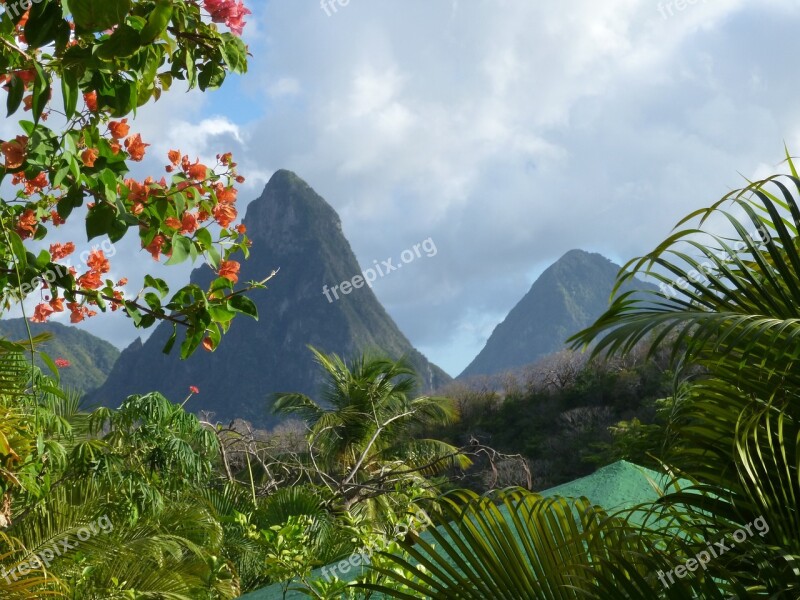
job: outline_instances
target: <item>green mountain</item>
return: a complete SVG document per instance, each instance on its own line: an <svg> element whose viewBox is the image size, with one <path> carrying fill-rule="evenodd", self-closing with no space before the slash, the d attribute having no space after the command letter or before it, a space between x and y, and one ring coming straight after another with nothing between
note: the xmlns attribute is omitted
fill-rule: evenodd
<svg viewBox="0 0 800 600"><path fill-rule="evenodd" d="M274 420L268 410L267 398L271 393L296 391L316 396L318 389L317 371L307 344L350 358L362 351L375 351L394 357L406 355L421 377L421 389L434 389L452 379L412 347L367 285L329 302L323 292L323 286L332 287L362 272L342 230L340 219L334 209L298 176L282 169L273 175L261 197L249 204L244 222L253 243L251 257L242 263L240 281L261 280L278 267L279 273L266 290L257 290L251 296L258 307L260 319L257 323L246 317L236 318L218 350L212 354L201 350L184 362L174 355L166 356L161 351L172 330L168 324L162 323L145 343L138 340L125 349L104 386L90 399L114 407L128 394L158 390L176 402L187 396L189 386L198 386L201 394L191 399L188 409L212 411L219 420L242 418L263 426ZM191 280L205 286L213 276L206 266L192 272Z"/></svg>
<svg viewBox="0 0 800 600"><path fill-rule="evenodd" d="M36 335L45 332L51 333L54 337L38 347L54 360L60 358L68 360L71 365L59 369L62 384L68 388L88 393L97 389L105 382L120 354L119 350L109 343L89 333L72 326L66 326L56 322L43 323L29 323L32 335ZM26 340L28 335L23 318L0 320L0 337L13 341ZM43 367L43 363L38 359L37 364ZM45 366L44 371L50 372Z"/></svg>
<svg viewBox="0 0 800 600"><path fill-rule="evenodd" d="M611 293L620 267L601 255L572 249L542 273L519 303L510 311L505 320L495 328L481 352L459 376L461 378L478 375L492 375L524 366L562 349L567 338L590 325L607 309ZM643 282L629 283L620 290L644 289L650 285Z"/></svg>

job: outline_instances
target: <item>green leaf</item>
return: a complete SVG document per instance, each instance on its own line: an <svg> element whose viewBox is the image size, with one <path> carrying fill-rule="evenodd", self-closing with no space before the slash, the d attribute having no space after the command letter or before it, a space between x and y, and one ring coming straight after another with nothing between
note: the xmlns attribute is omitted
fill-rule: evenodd
<svg viewBox="0 0 800 600"><path fill-rule="evenodd" d="M173 330L171 335L164 347L162 351L165 354L169 354L173 347L177 338L177 324L173 323Z"/></svg>
<svg viewBox="0 0 800 600"><path fill-rule="evenodd" d="M109 38L99 45L94 53L97 57L105 60L109 60L128 57L134 54L141 46L140 37L139 32L125 24L119 27Z"/></svg>
<svg viewBox="0 0 800 600"><path fill-rule="evenodd" d="M254 302L249 298L243 295L235 295L229 301L229 307L233 310L237 312L251 316L256 320L258 320L258 311Z"/></svg>
<svg viewBox="0 0 800 600"><path fill-rule="evenodd" d="M213 306L208 309L211 317L214 321L223 323L231 321L235 316L237 311L229 310L225 307L219 306Z"/></svg>
<svg viewBox="0 0 800 600"><path fill-rule="evenodd" d="M123 22L125 18L131 10L131 0L70 0L70 8L76 27L76 33L90 33L104 31Z"/></svg>
<svg viewBox="0 0 800 600"><path fill-rule="evenodd" d="M116 211L111 205L104 203L96 204L89 212L86 221L86 228L88 240L107 234L110 235L114 230L114 223L116 219Z"/></svg>
<svg viewBox="0 0 800 600"><path fill-rule="evenodd" d="M8 112L6 116L10 116L18 110L24 95L25 89L24 84L18 75L14 74L11 77L7 99L7 108Z"/></svg>
<svg viewBox="0 0 800 600"><path fill-rule="evenodd" d="M75 113L79 96L79 92L77 76L73 70L65 70L62 74L61 80L62 96L67 118L71 118ZM66 137L71 139L71 135Z"/></svg>
<svg viewBox="0 0 800 600"><path fill-rule="evenodd" d="M145 275L144 284L146 287L150 287L156 290L160 295L162 299L165 298L169 291L169 288L165 281L159 278L155 278L148 274L149 275Z"/></svg>
<svg viewBox="0 0 800 600"><path fill-rule="evenodd" d="M147 19L147 23L141 31L140 35L142 44L149 44L163 34L169 23L173 13L173 4L171 0L157 0L156 6L151 12Z"/></svg>
<svg viewBox="0 0 800 600"><path fill-rule="evenodd" d="M44 352L39 352L39 355L42 360L55 377L57 381L60 379L60 373L58 368L50 356Z"/></svg>
<svg viewBox="0 0 800 600"><path fill-rule="evenodd" d="M43 2L34 0L34 5L29 14L29 17L24 29L25 37L27 44L32 48L39 48L48 44L55 40L59 31L59 27L63 22L61 10L56 2Z"/></svg>
<svg viewBox="0 0 800 600"><path fill-rule="evenodd" d="M17 264L20 271L24 271L27 266L27 253L21 238L15 231L6 230L11 242L12 251L17 261Z"/></svg>
<svg viewBox="0 0 800 600"><path fill-rule="evenodd" d="M33 91L32 110L34 122L38 123L46 105L50 101L51 89L49 76L45 72L39 63L35 61L34 65L37 75L34 81Z"/></svg>
<svg viewBox="0 0 800 600"><path fill-rule="evenodd" d="M191 240L189 238L185 237L178 233L176 233L172 239L172 255L169 260L164 264L169 265L173 265L182 263L188 258L191 252L192 244Z"/></svg>

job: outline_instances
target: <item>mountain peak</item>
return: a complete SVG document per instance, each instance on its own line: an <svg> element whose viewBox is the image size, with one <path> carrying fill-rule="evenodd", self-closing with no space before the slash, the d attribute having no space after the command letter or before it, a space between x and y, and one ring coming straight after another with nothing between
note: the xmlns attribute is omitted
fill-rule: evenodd
<svg viewBox="0 0 800 600"><path fill-rule="evenodd" d="M259 198L249 204L244 220L253 243L250 259L242 263L240 280L260 280L277 268L281 270L265 290L256 290L251 296L259 309L259 322L237 318L216 353L199 352L185 361L160 353L172 329L163 322L143 345L129 347L123 353L105 385L92 398L107 405L117 405L126 395L158 390L174 401L184 398L190 385L199 387L201 394L192 401L192 410L213 410L219 419L243 418L265 426L275 419L269 414L267 399L273 392L299 392L314 396L318 391L318 370L307 344L349 359L364 351L375 351L397 359L405 354L420 376L420 387L428 391L450 381L449 376L418 352L398 328L367 285L335 300L326 298L322 290L361 274L361 268L343 233L338 213L300 177L288 170L277 170ZM205 284L214 276L206 266L191 273L192 282Z"/></svg>
<svg viewBox="0 0 800 600"><path fill-rule="evenodd" d="M607 309L620 267L602 255L575 249L566 253L542 273L519 303L511 310L505 320L495 328L481 352L459 377L498 373L527 365L564 348L567 338L588 326ZM621 291L644 288L647 284L638 282L627 282Z"/></svg>

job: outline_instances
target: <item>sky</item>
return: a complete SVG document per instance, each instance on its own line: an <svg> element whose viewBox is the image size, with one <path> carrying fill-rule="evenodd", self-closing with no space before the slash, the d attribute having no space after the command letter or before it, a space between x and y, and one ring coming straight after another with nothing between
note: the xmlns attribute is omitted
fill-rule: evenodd
<svg viewBox="0 0 800 600"><path fill-rule="evenodd" d="M240 208L259 196L274 170L288 168L304 179L339 212L345 233L363 268L394 256L429 238L437 246L435 256L423 256L374 283L374 292L412 343L451 375L458 375L482 348L489 335L547 266L574 247L599 253L621 264L654 248L684 215L710 204L750 179L783 171L784 144L800 153L800 114L794 57L800 55L800 3L795 0L669 0L322 0L244 0L253 13L243 34L252 54L249 73L229 78L220 91L204 94L174 90L136 115L133 128L153 147L136 173L162 175L167 150L177 148L206 160L232 150L247 181L240 189ZM130 277L150 271L180 286L188 280L189 266L158 269L131 239L116 244L114 266ZM102 315L86 322L85 328L122 348L142 333L118 315Z"/></svg>

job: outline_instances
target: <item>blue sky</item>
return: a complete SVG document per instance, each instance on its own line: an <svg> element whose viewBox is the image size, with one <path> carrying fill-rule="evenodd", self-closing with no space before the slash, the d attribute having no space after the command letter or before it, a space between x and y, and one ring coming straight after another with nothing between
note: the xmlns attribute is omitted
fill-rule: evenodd
<svg viewBox="0 0 800 600"><path fill-rule="evenodd" d="M597 251L620 263L652 249L684 214L708 205L745 180L779 171L784 142L800 153L800 111L794 57L800 55L800 3L793 0L662 2L647 0L402 0L351 0L328 17L317 0L246 1L254 13L244 34L253 55L249 74L229 80L221 91L204 95L176 90L138 116L134 126L152 146L154 157L174 146L204 158L232 149L248 179L240 195L243 202L257 197L271 174L278 168L293 169L333 205L342 218L344 231L364 268L431 237L439 252L375 282L374 291L407 336L427 356L455 376L480 350L493 328L523 296L541 270L572 248ZM103 315L88 322L87 329L122 346L140 334L123 319ZM122 245L118 253L121 269L151 268L133 246ZM188 278L188 268L164 271L176 285ZM142 165L142 172L161 173L161 159Z"/></svg>

